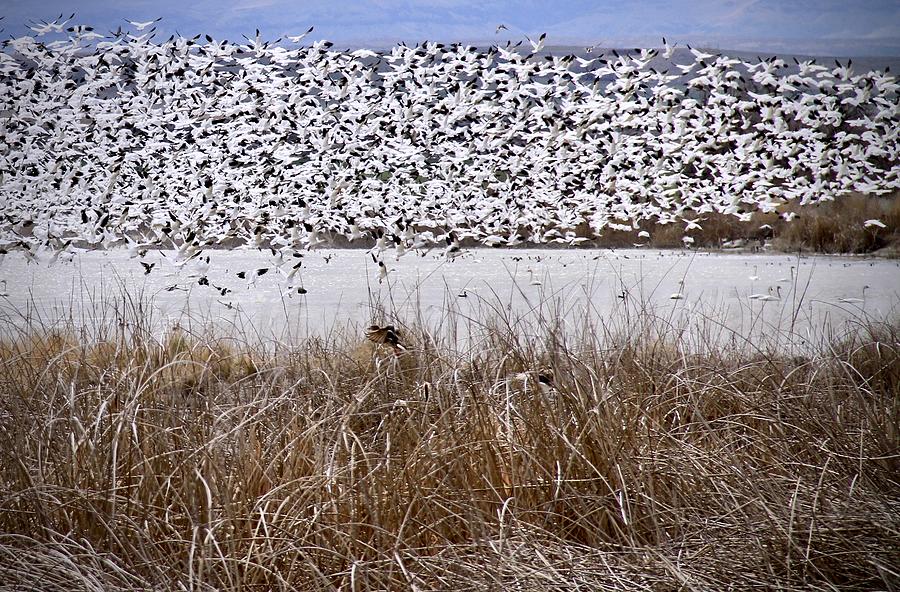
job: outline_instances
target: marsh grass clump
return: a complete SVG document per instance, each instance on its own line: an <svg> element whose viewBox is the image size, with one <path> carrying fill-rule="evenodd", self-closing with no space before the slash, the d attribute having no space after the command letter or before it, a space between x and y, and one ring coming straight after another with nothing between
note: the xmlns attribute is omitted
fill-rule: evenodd
<svg viewBox="0 0 900 592"><path fill-rule="evenodd" d="M794 208L801 216L778 228L776 247L788 250L804 249L827 253L867 253L887 248L894 250L884 254L897 256L897 244L900 239L900 196L876 197L854 194L806 208ZM885 226L866 226L865 222L872 219L879 220Z"/></svg>
<svg viewBox="0 0 900 592"><path fill-rule="evenodd" d="M437 328L399 322L406 352L380 351L355 327L286 345L175 327L156 334L139 318L93 334L68 326L10 331L0 343L0 479L0 579L13 587L52 589L506 589L738 588L797 589L888 589L899 579L900 455L900 331L895 324L869 324L802 355L735 347L690 348L658 318L639 318L630 326L587 327L575 337L560 330L553 314L527 325L496 307L475 318L444 318ZM553 378L550 388L536 388L517 378L540 370ZM463 348L453 335L458 324L472 335Z"/></svg>

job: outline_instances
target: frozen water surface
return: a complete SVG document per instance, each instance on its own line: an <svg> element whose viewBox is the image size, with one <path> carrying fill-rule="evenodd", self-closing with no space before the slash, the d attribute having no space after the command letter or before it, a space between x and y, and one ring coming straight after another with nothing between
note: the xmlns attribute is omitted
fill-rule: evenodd
<svg viewBox="0 0 900 592"><path fill-rule="evenodd" d="M277 261L265 250L210 251L210 265L196 260L178 267L170 261L171 253L152 251L139 261L122 250L83 252L68 262L27 261L21 253L11 252L0 261L0 280L6 280L5 296L0 299L0 315L7 330L23 325L27 317L46 326L71 317L77 324L95 324L106 303L121 301L123 287L133 296L141 294L149 304L154 326L161 329L173 324L211 324L223 331L252 332L259 337L291 340L322 333L349 323L364 324L386 320L411 321L420 315L429 324L454 319L457 326L492 313L523 321L522 327L533 328L552 317L563 318L566 330L576 332L591 324L619 326L643 313L660 318L667 326L692 333L697 340L730 339L735 335L758 340L787 332L797 342L811 341L824 332L840 331L846 323L895 317L900 297L900 261L841 257L633 250L471 250L448 262L437 249L421 256L411 252L398 260L387 259L388 275L381 282L379 269L365 250L316 250L290 261ZM285 276L297 260L302 263L290 286ZM154 265L148 275L140 261ZM206 276L211 286L198 284ZM750 295L770 296L751 300ZM256 270L269 268L262 276Z"/></svg>

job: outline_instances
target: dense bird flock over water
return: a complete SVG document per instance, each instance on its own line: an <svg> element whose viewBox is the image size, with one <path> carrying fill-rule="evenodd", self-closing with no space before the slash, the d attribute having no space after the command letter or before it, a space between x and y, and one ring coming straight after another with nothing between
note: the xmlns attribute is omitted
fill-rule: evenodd
<svg viewBox="0 0 900 592"><path fill-rule="evenodd" d="M257 36L237 43L204 36L157 39L150 23L131 22L105 35L65 18L32 24L34 35L5 40L0 55L0 198L3 204L0 247L59 257L83 248L129 244L137 256L154 247L173 248L176 264L207 256L211 248L252 245L292 255L319 246L369 240L378 259L437 246L452 259L463 240L498 247L522 242L574 244L612 229L634 231L636 242L646 238L641 221L695 226L706 212L727 213L746 220L755 212L778 211L791 202L809 204L855 192L877 195L900 189L898 83L889 71L855 72L852 62L821 63L768 57L747 60L665 43L656 49L548 55L543 38L485 48L428 42L395 46L386 51L342 50L301 35L266 43Z"/></svg>

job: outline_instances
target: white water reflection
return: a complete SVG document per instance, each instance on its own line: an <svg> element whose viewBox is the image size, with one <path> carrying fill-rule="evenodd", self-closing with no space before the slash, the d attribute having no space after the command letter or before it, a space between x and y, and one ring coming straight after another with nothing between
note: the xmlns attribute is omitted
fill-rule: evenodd
<svg viewBox="0 0 900 592"><path fill-rule="evenodd" d="M630 326L641 314L659 318L675 331L685 331L699 343L743 336L758 341L788 332L796 342L816 341L823 332L840 331L846 323L891 318L900 302L900 261L841 257L746 254L722 254L633 250L503 250L475 249L450 262L434 251L423 257L411 253L397 261L389 261L387 278L379 283L379 269L363 250L316 250L305 254L291 290L268 252L241 250L210 252L210 264L173 265L164 252L149 252L142 261L152 266L150 273L124 250L84 252L67 263L28 262L20 253L9 253L0 263L0 280L6 280L6 295L0 299L0 315L7 330L24 325L27 318L46 326L67 319L86 326L111 319L109 305L121 300L121 286L132 296L143 294L159 329L175 323L210 323L222 330L290 341L329 331L350 322L361 324L383 320L382 311L394 319L458 325L464 333L469 319L483 320L488 313L519 319L529 329L554 316L564 317L567 330L576 334L587 326ZM296 263L281 261L282 269L288 271ZM772 296L771 300L749 298L755 294ZM210 286L199 285L200 277L208 278ZM270 269L258 276L256 269Z"/></svg>

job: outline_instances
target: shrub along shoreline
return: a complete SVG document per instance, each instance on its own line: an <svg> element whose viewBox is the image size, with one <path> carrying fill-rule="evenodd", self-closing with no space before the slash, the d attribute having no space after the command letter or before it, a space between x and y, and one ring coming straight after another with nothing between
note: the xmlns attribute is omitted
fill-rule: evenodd
<svg viewBox="0 0 900 592"><path fill-rule="evenodd" d="M601 237L582 243L594 247L628 248L637 245L645 245L652 248L678 248L686 246L705 249L770 250L781 252L794 252L801 251L828 254L872 254L893 258L900 257L900 196L880 197L852 194L838 199L809 206L790 204L780 212L761 213L755 212L744 222L732 215L712 213L685 213L684 218L696 220L697 225L687 229L680 223L661 225L657 223L643 223L633 231L606 229ZM589 237L589 228L579 228L579 235ZM885 226L865 224L871 220L876 220ZM650 236L642 239L637 233L643 230Z"/></svg>

